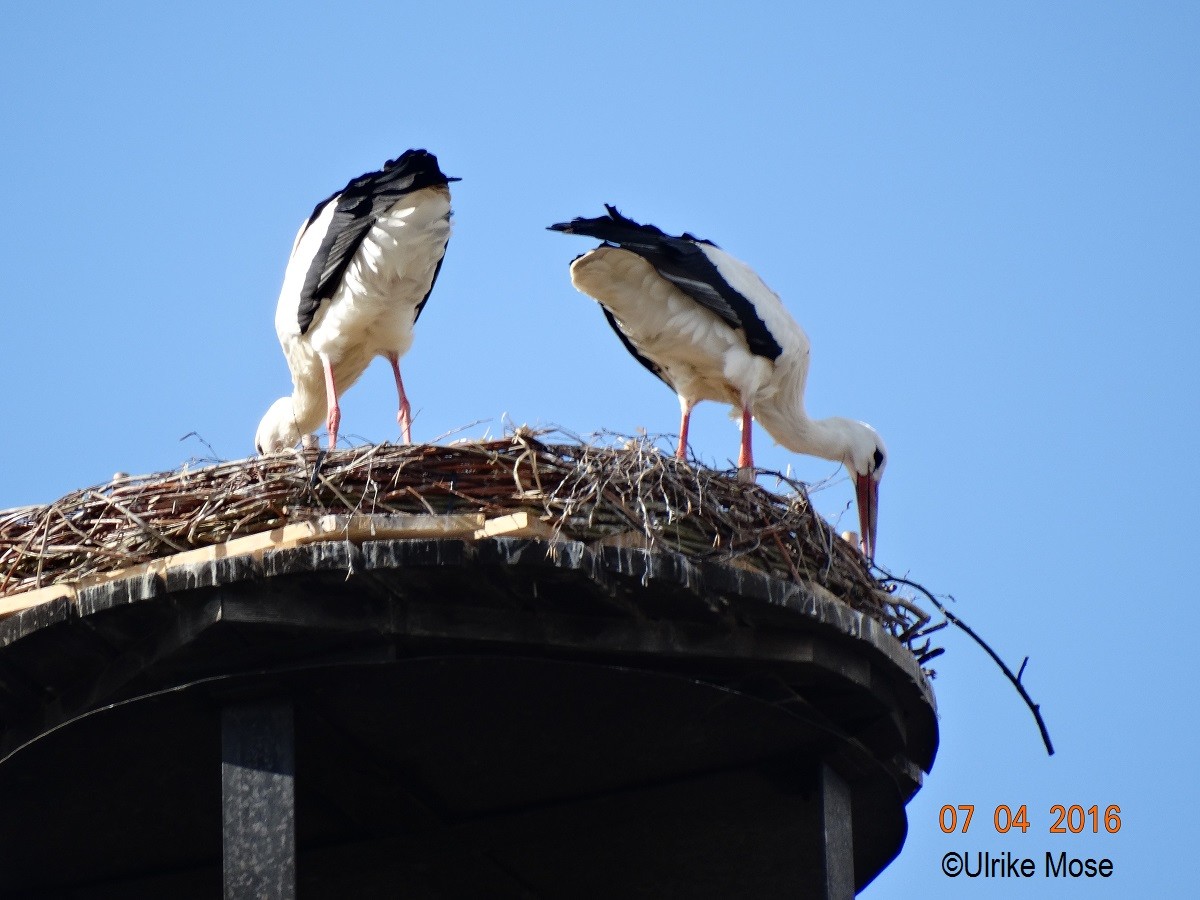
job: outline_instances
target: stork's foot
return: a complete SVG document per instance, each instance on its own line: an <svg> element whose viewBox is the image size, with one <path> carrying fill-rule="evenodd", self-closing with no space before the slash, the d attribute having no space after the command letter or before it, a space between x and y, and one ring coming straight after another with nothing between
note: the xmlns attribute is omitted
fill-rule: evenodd
<svg viewBox="0 0 1200 900"><path fill-rule="evenodd" d="M736 479L739 483L746 484L753 484L756 480L756 469L752 466L739 466Z"/></svg>

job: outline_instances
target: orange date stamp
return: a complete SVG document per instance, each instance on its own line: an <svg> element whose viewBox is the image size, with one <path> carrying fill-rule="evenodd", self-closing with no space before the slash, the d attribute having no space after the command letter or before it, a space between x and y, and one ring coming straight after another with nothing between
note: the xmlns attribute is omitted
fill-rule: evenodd
<svg viewBox="0 0 1200 900"><path fill-rule="evenodd" d="M1102 808L1095 804L1089 806L1056 804L1051 806L1046 821L1048 834L1118 833L1122 826L1120 805L1112 804ZM1015 808L1002 804L993 808L991 824L995 832L1003 834L1015 829L1025 834L1032 828L1027 804L1022 804ZM976 807L972 804L944 805L939 812L939 828L945 834L959 833L967 834L974 821Z"/></svg>

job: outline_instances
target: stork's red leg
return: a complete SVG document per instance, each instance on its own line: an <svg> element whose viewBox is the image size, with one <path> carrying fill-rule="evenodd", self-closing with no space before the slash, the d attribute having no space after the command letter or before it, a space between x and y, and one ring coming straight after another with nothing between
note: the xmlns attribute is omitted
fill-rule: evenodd
<svg viewBox="0 0 1200 900"><path fill-rule="evenodd" d="M320 354L324 373L327 403L327 416L328 448L331 450L336 448L338 432L340 421L340 410L331 362L326 355Z"/></svg>
<svg viewBox="0 0 1200 900"><path fill-rule="evenodd" d="M742 407L741 440L738 464L739 470L753 472L753 462L751 445L752 425L752 415L748 407Z"/></svg>
<svg viewBox="0 0 1200 900"><path fill-rule="evenodd" d="M389 360L393 369L399 400L399 408L397 420L401 430L403 442L407 444L411 444L411 408L403 385L398 361L399 357L395 354L387 354Z"/></svg>
<svg viewBox="0 0 1200 900"><path fill-rule="evenodd" d="M676 458L681 461L686 459L686 455L690 422L690 417L694 404L680 397L681 413L681 422L679 432L679 440L676 454Z"/></svg>

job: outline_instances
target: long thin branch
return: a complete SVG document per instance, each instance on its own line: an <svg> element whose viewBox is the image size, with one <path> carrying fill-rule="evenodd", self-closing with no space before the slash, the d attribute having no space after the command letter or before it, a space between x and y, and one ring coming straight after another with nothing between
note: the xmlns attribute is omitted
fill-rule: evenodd
<svg viewBox="0 0 1200 900"><path fill-rule="evenodd" d="M1040 711L1040 707L1027 692L1021 680L1026 665L1030 659L1025 658L1018 673L1014 674L997 653L971 628L921 585L909 580L895 576L881 570L884 581L908 586L920 592L943 614L948 621L963 631L971 638L988 654L1014 686L1032 713L1039 729L1047 753L1052 756L1055 752L1044 720Z"/></svg>

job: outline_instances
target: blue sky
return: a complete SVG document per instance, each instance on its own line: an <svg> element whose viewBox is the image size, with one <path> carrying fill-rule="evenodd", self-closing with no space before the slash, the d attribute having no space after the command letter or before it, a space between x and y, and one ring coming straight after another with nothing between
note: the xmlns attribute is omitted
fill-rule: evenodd
<svg viewBox="0 0 1200 900"><path fill-rule="evenodd" d="M248 455L258 418L291 384L273 332L273 308L295 230L317 200L409 147L429 147L454 176L455 231L440 279L403 367L422 441L467 424L466 435L502 432L508 423L557 424L572 431L673 432L676 400L624 353L593 304L570 288L566 265L590 244L542 229L611 202L636 219L708 237L758 269L813 339L808 410L868 420L886 437L891 457L881 496L879 562L957 601L954 609L1015 665L1030 655L1025 681L1047 717L1059 754L1046 758L1030 715L988 660L962 634L943 632L948 652L936 662L943 745L932 774L910 806L908 846L863 897L1125 897L1134 889L1175 897L1195 882L1196 810L1193 557L1200 272L1200 6L1184 3L725 3L119 4L22 4L1 14L0 256L6 296L0 355L8 438L0 442L0 508L45 501L124 472L164 471L208 452L195 431L224 459ZM1110 857L1116 874L1106 881L950 881L938 869L947 850ZM356 441L396 440L391 373L379 362L344 399L342 433ZM822 512L852 527L852 487L834 465L785 453L758 431L758 462L824 486L813 497ZM1050 836L1052 804L1121 805L1120 834ZM692 442L703 460L722 467L737 454L737 430L716 404L696 412ZM996 804L1029 805L1030 833L1000 835L983 826ZM982 809L970 834L946 837L935 824L942 805L962 803Z"/></svg>

